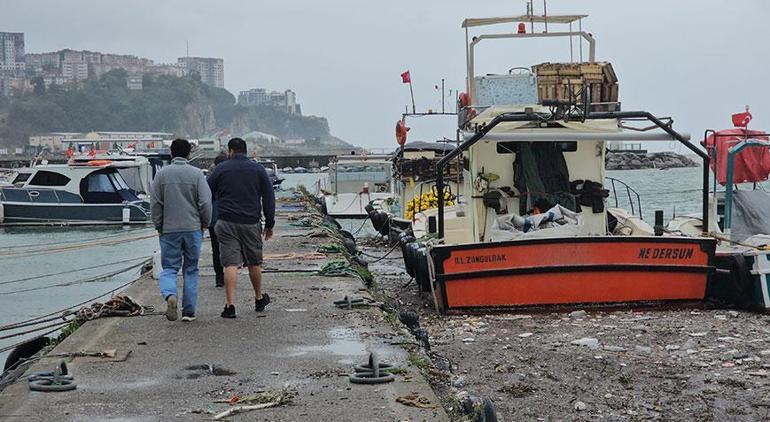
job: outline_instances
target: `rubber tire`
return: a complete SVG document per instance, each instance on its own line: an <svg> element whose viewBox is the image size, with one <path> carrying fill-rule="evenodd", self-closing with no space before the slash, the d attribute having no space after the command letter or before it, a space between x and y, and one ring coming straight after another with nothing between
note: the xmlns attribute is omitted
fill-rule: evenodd
<svg viewBox="0 0 770 422"><path fill-rule="evenodd" d="M380 378L374 378L372 372L360 372L349 375L349 382L356 384L367 384L365 385L381 384L395 381L395 375L390 373L380 374Z"/></svg>
<svg viewBox="0 0 770 422"><path fill-rule="evenodd" d="M74 380L61 379L62 385L50 385L54 381L51 379L39 379L37 380L33 380L29 382L29 386L30 390L34 391L47 392L59 392L75 390L78 386Z"/></svg>
<svg viewBox="0 0 770 422"><path fill-rule="evenodd" d="M414 257L415 257L414 251L419 247L414 243L408 243L406 246L406 252L403 257L407 274L411 277L416 277Z"/></svg>
<svg viewBox="0 0 770 422"><path fill-rule="evenodd" d="M428 258L424 249L421 248L418 252L417 261L417 267L416 271L418 275L417 279L422 292L430 292L430 280L428 268Z"/></svg>
<svg viewBox="0 0 770 422"><path fill-rule="evenodd" d="M5 371L17 364L21 360L27 359L33 356L49 344L50 340L48 337L40 337L20 344L15 348L11 352L6 359L3 371Z"/></svg>
<svg viewBox="0 0 770 422"><path fill-rule="evenodd" d="M390 373L395 370L398 370L399 368L393 365L381 363L380 362L379 366L381 374L386 373ZM373 372L371 367L368 363L364 365L355 365L354 370L356 373Z"/></svg>

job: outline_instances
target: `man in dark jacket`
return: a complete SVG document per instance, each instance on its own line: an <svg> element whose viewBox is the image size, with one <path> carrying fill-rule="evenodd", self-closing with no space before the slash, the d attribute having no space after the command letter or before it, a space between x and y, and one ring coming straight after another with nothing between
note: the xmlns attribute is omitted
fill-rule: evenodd
<svg viewBox="0 0 770 422"><path fill-rule="evenodd" d="M221 264L224 268L226 304L221 316L225 318L235 318L234 296L238 272L238 266L242 263L249 268L249 275L255 294L255 311L262 312L270 301L269 295L261 291L262 239L269 240L273 234L275 210L275 199L272 184L264 168L246 156L247 148L245 141L239 138L232 138L228 144L228 160L217 166L207 181L217 203L218 218L215 229L219 244ZM261 221L263 213L265 222L263 231Z"/></svg>
<svg viewBox="0 0 770 422"><path fill-rule="evenodd" d="M218 217L216 201L212 201L212 218L209 231L212 250L212 262L215 273L215 283L216 287L224 287L224 272L220 260L219 242L214 229ZM209 170L210 174L214 170L216 166L227 159L227 157L223 152L215 157L213 165Z"/></svg>

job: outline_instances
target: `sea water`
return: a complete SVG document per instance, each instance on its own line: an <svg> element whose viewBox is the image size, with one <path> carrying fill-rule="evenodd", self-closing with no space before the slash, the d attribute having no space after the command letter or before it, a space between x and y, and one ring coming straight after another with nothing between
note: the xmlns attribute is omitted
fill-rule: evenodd
<svg viewBox="0 0 770 422"><path fill-rule="evenodd" d="M157 237L110 245L100 244L99 239L125 239L153 232L151 228L100 227L96 228L53 227L19 228L0 228L0 325L9 324L63 309L110 291L138 276L141 271L137 268L107 279L59 287L55 285L91 278L119 270L137 261L119 264L115 262L150 256L158 247ZM639 193L644 218L652 223L655 210L663 210L667 220L675 214L700 213L701 168L685 168L681 169L657 170L608 171L607 176L623 181ZM325 174L318 173L285 174L282 189L287 190L304 184L312 193L315 185L320 179L324 184ZM351 232L374 233L371 225L360 219L339 221L343 228ZM615 183L619 206L628 209L628 197L622 185ZM80 245L88 242L89 247L79 247L52 253L44 252L65 245ZM0 341L1 348L35 334ZM77 272L70 272L85 267L114 263L105 267ZM58 274L25 281L16 280L50 274ZM607 204L614 206L616 201L612 192ZM0 353L0 365L4 364L7 353ZM27 256L13 251L33 251ZM18 292L29 288L43 288L38 290ZM0 332L1 337L9 332Z"/></svg>

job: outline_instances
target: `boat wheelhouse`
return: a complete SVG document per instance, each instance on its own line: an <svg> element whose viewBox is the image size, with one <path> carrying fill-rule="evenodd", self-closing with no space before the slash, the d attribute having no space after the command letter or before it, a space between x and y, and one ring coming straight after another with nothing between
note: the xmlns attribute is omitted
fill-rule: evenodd
<svg viewBox="0 0 770 422"><path fill-rule="evenodd" d="M0 203L3 209L3 224L145 224L149 219L149 211L124 180L117 168L106 162L93 161L86 165L38 165L34 167L19 169L11 181L12 187L0 187Z"/></svg>
<svg viewBox="0 0 770 422"><path fill-rule="evenodd" d="M390 198L393 194L391 180L392 176L390 156L386 155L351 155L347 156L338 156L329 163L327 188L319 188L319 197L322 202L321 206L325 213L333 217L364 218L368 216L366 207L370 202Z"/></svg>

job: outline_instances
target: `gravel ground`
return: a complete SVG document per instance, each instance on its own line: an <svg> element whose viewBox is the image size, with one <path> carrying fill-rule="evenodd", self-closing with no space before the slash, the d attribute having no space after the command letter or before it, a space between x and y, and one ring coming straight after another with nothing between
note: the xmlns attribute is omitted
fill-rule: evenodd
<svg viewBox="0 0 770 422"><path fill-rule="evenodd" d="M603 311L578 309L555 313L522 313L442 316L435 313L430 296L420 295L415 284L403 287L409 279L400 260L389 260L387 264L376 263L371 268L377 276L379 296L397 311L412 310L420 314L420 326L427 331L431 346L431 364L424 369L448 413L455 419L469 418L457 411L459 397L470 395L491 399L501 420L644 420L648 419L741 421L770 420L770 317L762 314L705 308L630 309ZM366 249L373 255L383 255L387 248Z"/></svg>

